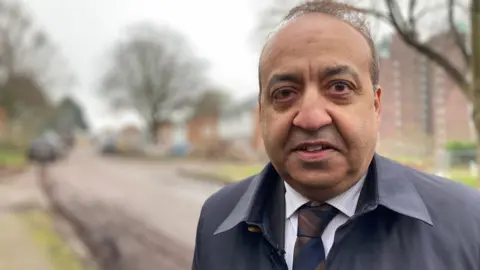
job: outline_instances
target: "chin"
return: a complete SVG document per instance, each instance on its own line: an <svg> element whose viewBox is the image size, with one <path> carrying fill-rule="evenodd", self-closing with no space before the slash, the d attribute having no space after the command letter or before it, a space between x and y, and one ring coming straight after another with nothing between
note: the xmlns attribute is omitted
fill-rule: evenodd
<svg viewBox="0 0 480 270"><path fill-rule="evenodd" d="M289 176L290 181L295 182L302 186L323 189L325 189L333 187L343 180L348 179L348 163L342 158L339 157L330 159L324 162L308 163L293 159L287 162L285 167Z"/></svg>
<svg viewBox="0 0 480 270"><path fill-rule="evenodd" d="M337 185L345 177L341 173L337 172L331 173L333 172L314 172L308 171L304 172L302 171L298 171L294 173L290 173L291 181L293 181L300 185L305 187L309 187L319 189L326 189L331 188Z"/></svg>

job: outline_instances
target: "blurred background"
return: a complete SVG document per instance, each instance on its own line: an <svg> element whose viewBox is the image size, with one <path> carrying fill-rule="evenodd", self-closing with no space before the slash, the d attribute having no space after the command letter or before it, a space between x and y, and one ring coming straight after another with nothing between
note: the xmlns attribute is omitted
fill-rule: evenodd
<svg viewBox="0 0 480 270"><path fill-rule="evenodd" d="M269 34L298 0L246 0L242 1L104 0L63 1L59 0L0 0L0 210L0 270L161 269L190 269L196 226L201 206L207 197L225 185L259 172L268 161L264 150L258 122L258 86L257 69L259 53ZM382 118L377 151L411 167L448 177L478 189L477 138L480 128L480 0L345 0L367 15L380 57L380 83L384 90Z"/></svg>

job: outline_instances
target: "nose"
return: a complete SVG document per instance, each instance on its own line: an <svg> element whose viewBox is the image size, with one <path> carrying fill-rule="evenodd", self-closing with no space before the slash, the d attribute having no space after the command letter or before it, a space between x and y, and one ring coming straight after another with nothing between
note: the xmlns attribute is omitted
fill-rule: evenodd
<svg viewBox="0 0 480 270"><path fill-rule="evenodd" d="M293 120L293 125L305 130L311 131L315 131L319 129L332 123L332 119L327 110L328 101L321 95L316 87L310 87L310 89L306 89L303 96L302 101L299 107L297 114Z"/></svg>

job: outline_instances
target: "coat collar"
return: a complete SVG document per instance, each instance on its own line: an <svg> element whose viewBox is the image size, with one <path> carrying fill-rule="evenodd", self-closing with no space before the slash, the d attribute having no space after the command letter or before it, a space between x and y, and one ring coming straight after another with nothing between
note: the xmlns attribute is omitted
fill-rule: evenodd
<svg viewBox="0 0 480 270"><path fill-rule="evenodd" d="M414 172L414 170L398 163L392 160L376 154L370 168L373 181L371 181L376 187L376 194L373 198L373 202L370 198L371 203L383 206L395 212L424 222L432 226L433 224L431 217L425 204L419 193L417 191L412 180L413 178L418 177Z"/></svg>
<svg viewBox="0 0 480 270"><path fill-rule="evenodd" d="M242 222L257 224L262 223L264 215L264 211L268 206L268 204L281 203L283 210L285 202L281 197L285 193L280 190L284 190L284 186L280 179L278 174L271 163L268 163L260 173L254 176L247 189L227 218L223 221L217 229L214 234L218 234L229 230Z"/></svg>
<svg viewBox="0 0 480 270"><path fill-rule="evenodd" d="M368 175L362 193L357 211L362 211L363 206L367 204L374 207L380 205L400 214L422 221L430 225L433 225L432 221L424 202L416 190L411 180L411 169L379 155L375 154L369 169ZM265 215L264 211L268 204L272 204L281 202L282 207L278 207L284 210L285 204L284 197L280 198L283 192L273 192L272 190L279 190L283 184L278 174L270 162L268 163L260 173L254 176L248 188L232 211L216 230L214 234L218 234L229 230L243 222L251 224L263 224Z"/></svg>

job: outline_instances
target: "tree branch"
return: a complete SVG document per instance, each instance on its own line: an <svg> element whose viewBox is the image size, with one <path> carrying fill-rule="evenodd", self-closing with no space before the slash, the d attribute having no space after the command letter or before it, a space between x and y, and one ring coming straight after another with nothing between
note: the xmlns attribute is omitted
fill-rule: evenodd
<svg viewBox="0 0 480 270"><path fill-rule="evenodd" d="M455 23L454 13L455 9L455 0L448 0L448 20L454 39L456 45L459 49L462 55L464 61L467 67L470 67L471 63L471 56L467 50L467 46L465 38L460 34L457 27Z"/></svg>
<svg viewBox="0 0 480 270"><path fill-rule="evenodd" d="M464 72L457 68L455 66L446 56L439 53L430 46L420 41L415 31L410 27L406 26L405 20L401 14L399 4L394 0L384 0L388 9L388 14L384 13L375 9L361 8L354 7L354 10L377 18L393 26L396 31L404 42L412 47L445 70L445 71L462 90L468 98L472 99L472 95L469 90L469 85Z"/></svg>
<svg viewBox="0 0 480 270"><path fill-rule="evenodd" d="M411 29L407 24L405 20L402 15L400 6L396 0L385 0L386 5L388 9L388 15L394 27L397 31L401 32L406 36L410 37L412 39L416 38L416 36L415 29Z"/></svg>
<svg viewBox="0 0 480 270"><path fill-rule="evenodd" d="M463 90L467 97L471 98L472 96L469 90L468 83L463 73L457 68L454 65L446 56L439 53L427 44L420 42L416 33L407 30L401 26L402 21L400 10L400 8L395 0L385 0L388 8L392 23L394 27L401 37L406 43L414 48L418 51L426 56L432 61L436 63L444 69L450 76L457 85Z"/></svg>
<svg viewBox="0 0 480 270"><path fill-rule="evenodd" d="M390 24L392 23L390 18L389 15L381 11L374 9L367 8L363 8L352 6L352 10L354 11L368 15L370 15L387 23Z"/></svg>
<svg viewBox="0 0 480 270"><path fill-rule="evenodd" d="M419 21L425 16L433 12L440 11L438 10L442 10L445 8L445 4L443 3L438 3L438 4L430 6L427 6L418 11L415 16L417 21Z"/></svg>
<svg viewBox="0 0 480 270"><path fill-rule="evenodd" d="M59 55L56 49L50 42L48 36L39 29L32 21L30 15L26 12L21 3L9 1L0 0L0 68L3 78L20 74L28 76L33 79L45 89L47 93L52 94L52 89L64 91L63 87L67 85L59 85L59 83L63 83L71 78L71 73L69 73L65 63L60 61Z"/></svg>
<svg viewBox="0 0 480 270"><path fill-rule="evenodd" d="M417 6L417 0L410 0L409 5L409 21L410 27L416 31L416 18L414 14Z"/></svg>

